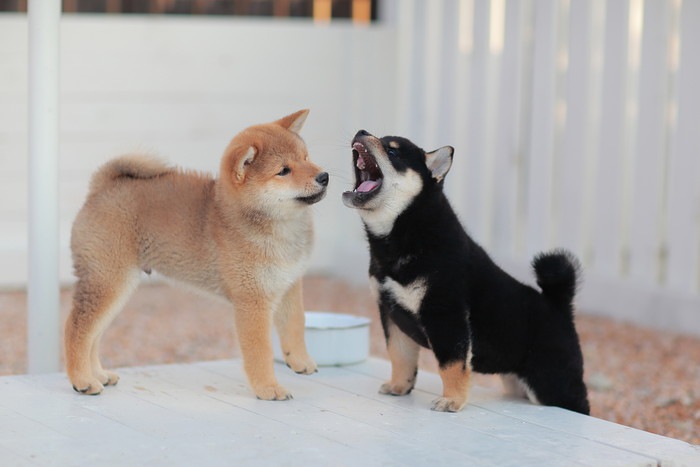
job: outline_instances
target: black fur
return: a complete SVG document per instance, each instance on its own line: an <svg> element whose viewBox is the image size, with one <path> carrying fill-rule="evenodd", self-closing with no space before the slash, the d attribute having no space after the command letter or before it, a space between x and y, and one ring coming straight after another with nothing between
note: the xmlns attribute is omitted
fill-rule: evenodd
<svg viewBox="0 0 700 467"><path fill-rule="evenodd" d="M502 270L465 231L443 192L442 181L435 180L425 162L426 152L404 138L386 137L380 140L388 154L390 141L399 142L400 149L387 156L399 174L411 169L421 175L423 188L404 211L399 214L388 235L376 235L366 228L371 258L369 272L380 284L389 278L405 286L421 278L427 283L427 289L417 315L403 308L391 293L384 290L380 293L380 313L386 334L391 321L420 345L432 349L441 367L457 362L467 362L468 350L472 351L472 369L482 373L513 373L526 383L541 404L558 406L585 414L590 413L587 392L583 380L583 359L573 319L572 301L576 290L579 266L574 256L564 250L537 255L532 263L541 292L521 283Z"/></svg>

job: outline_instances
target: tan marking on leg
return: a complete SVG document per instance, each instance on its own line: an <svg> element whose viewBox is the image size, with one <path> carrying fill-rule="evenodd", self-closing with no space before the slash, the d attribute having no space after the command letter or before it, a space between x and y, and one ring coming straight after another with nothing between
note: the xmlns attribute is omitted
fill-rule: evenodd
<svg viewBox="0 0 700 467"><path fill-rule="evenodd" d="M315 362L308 354L305 342L305 320L302 293L302 281L298 280L285 295L274 315L274 320L279 336L281 346L286 364L294 371L301 374L312 374L317 372L317 366Z"/></svg>
<svg viewBox="0 0 700 467"><path fill-rule="evenodd" d="M514 374L510 373L500 375L501 379L504 389L505 394L512 397L521 398L527 398L527 395L523 387L519 378Z"/></svg>
<svg viewBox="0 0 700 467"><path fill-rule="evenodd" d="M387 348L392 365L392 371L391 380L383 384L379 390L380 393L400 396L410 393L415 384L420 346L402 331L393 323L389 323Z"/></svg>
<svg viewBox="0 0 700 467"><path fill-rule="evenodd" d="M458 412L463 408L467 401L468 397L471 372L470 364L460 361L448 365L444 367L440 367L439 371L443 384L443 396L433 401L432 410L446 412Z"/></svg>

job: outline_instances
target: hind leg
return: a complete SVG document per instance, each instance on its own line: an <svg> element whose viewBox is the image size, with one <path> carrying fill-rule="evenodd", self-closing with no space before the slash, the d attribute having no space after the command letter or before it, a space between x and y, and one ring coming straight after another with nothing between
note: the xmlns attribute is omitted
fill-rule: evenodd
<svg viewBox="0 0 700 467"><path fill-rule="evenodd" d="M119 379L118 374L112 371L107 370L103 368L99 356L99 349L101 340L103 333L94 339L94 340L90 354L91 364L93 374L103 386L116 385Z"/></svg>
<svg viewBox="0 0 700 467"><path fill-rule="evenodd" d="M583 378L583 366L561 358L553 358L550 354L547 359L538 359L539 365L529 364L520 376L521 383L527 393L529 399L534 403L551 406L556 406L584 414L589 416L590 408L587 396L587 390Z"/></svg>
<svg viewBox="0 0 700 467"><path fill-rule="evenodd" d="M118 376L103 369L99 357L99 345L100 339L106 328L123 307L125 303L138 283L139 274L138 270L127 270L119 274L104 274L81 277L76 285L73 302L73 307L66 323L64 339L67 374L75 390L81 393L93 395L99 394L106 384L116 384Z"/></svg>
<svg viewBox="0 0 700 467"><path fill-rule="evenodd" d="M500 375L505 395L516 398L528 399L527 393L519 377L511 372L507 374L502 374Z"/></svg>

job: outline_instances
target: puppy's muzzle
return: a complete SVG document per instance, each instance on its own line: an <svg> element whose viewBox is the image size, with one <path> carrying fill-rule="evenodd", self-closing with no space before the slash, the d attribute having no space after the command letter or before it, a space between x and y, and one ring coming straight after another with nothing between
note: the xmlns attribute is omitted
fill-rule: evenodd
<svg viewBox="0 0 700 467"><path fill-rule="evenodd" d="M317 203L325 197L329 180L329 174L326 172L320 172L313 180L321 187L317 193L313 195L302 197L297 198L297 200L309 205Z"/></svg>

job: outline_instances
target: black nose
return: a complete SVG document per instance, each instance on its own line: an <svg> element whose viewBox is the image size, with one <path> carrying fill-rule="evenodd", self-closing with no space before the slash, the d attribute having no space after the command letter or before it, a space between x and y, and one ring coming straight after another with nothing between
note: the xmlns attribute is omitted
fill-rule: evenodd
<svg viewBox="0 0 700 467"><path fill-rule="evenodd" d="M355 137L366 136L370 135L370 133L363 129L361 130L360 130L356 133Z"/></svg>
<svg viewBox="0 0 700 467"><path fill-rule="evenodd" d="M318 183L324 186L328 186L329 176L327 172L323 172L319 174L318 174L315 179Z"/></svg>

